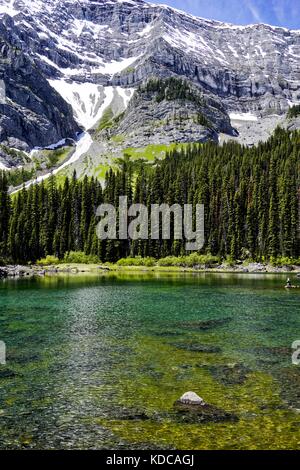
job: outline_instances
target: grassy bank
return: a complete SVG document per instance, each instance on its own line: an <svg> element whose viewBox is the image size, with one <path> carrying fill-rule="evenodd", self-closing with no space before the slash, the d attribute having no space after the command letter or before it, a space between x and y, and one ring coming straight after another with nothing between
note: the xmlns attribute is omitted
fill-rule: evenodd
<svg viewBox="0 0 300 470"><path fill-rule="evenodd" d="M264 262L255 262L251 260L238 261L234 261L230 259L221 260L217 257L208 254L202 255L195 253L185 256L176 257L170 256L161 259L157 259L150 257L123 258L114 263L102 263L96 255L87 255L82 252L68 252L62 260L52 255L24 267L8 267L8 272L17 272L22 271L26 273L42 275L48 273L52 274L61 273L75 274L82 273L116 272L164 272L175 273L186 272L197 273L201 272L222 273L264 273L293 274L300 273L300 260L294 260L286 258L280 258ZM4 265L9 263L1 263Z"/></svg>
<svg viewBox="0 0 300 470"><path fill-rule="evenodd" d="M234 273L253 274L258 273L265 274L270 273L277 274L296 274L300 273L300 265L276 267L269 264L259 265L248 265L247 267L243 265L234 265L204 266L193 267L181 266L162 266L157 264L153 266L133 265L121 265L117 263L108 263L102 264L88 263L60 263L53 265L46 265L42 267L34 266L31 268L39 272L43 271L50 274L61 273L78 274L83 273L88 274L92 274L108 272L124 272L141 273L146 272L169 273Z"/></svg>

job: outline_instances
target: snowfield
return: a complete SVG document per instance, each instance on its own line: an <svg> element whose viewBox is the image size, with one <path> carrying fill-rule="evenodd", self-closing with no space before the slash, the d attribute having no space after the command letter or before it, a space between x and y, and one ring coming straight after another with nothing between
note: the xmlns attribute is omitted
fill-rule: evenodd
<svg viewBox="0 0 300 470"><path fill-rule="evenodd" d="M93 128L99 121L102 117L105 110L112 104L115 99L119 98L122 102L120 105L120 112L126 109L130 100L134 93L134 89L124 89L120 87L105 87L92 83L81 83L71 82L64 80L49 80L50 85L72 106L74 112L74 116L79 124L83 126L85 130Z"/></svg>
<svg viewBox="0 0 300 470"><path fill-rule="evenodd" d="M256 115L249 113L230 113L229 116L231 120L246 121L252 122L254 121L258 121L258 117Z"/></svg>
<svg viewBox="0 0 300 470"><path fill-rule="evenodd" d="M29 188L32 184L37 184L48 179L51 175L55 175L63 169L68 166L80 159L81 156L87 153L89 149L93 142L92 138L90 134L84 131L78 138L76 145L76 149L70 159L57 168L52 171L40 176L34 180L29 181L25 184L25 188ZM12 193L13 194L19 191L21 188L20 186L17 190Z"/></svg>
<svg viewBox="0 0 300 470"><path fill-rule="evenodd" d="M0 170L1 170L5 171L9 169L10 168L6 167L0 160Z"/></svg>

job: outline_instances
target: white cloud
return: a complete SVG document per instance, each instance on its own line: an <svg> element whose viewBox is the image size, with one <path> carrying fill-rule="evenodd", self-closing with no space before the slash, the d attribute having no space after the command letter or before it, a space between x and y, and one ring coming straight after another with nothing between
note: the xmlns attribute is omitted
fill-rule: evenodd
<svg viewBox="0 0 300 470"><path fill-rule="evenodd" d="M256 21L259 23L263 23L263 19L260 13L258 8L250 1L246 0L245 3L246 7L248 8L252 15L255 21Z"/></svg>

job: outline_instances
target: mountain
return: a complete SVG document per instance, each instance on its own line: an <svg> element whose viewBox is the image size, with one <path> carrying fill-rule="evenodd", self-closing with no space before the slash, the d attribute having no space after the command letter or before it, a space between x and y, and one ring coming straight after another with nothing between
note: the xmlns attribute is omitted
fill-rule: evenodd
<svg viewBox="0 0 300 470"><path fill-rule="evenodd" d="M0 142L8 146L26 150L36 146L47 146L67 136L75 136L76 132L80 132L80 128L73 117L71 108L50 85L45 77L26 53L14 43L10 43L4 25L0 23L0 76L5 89L5 100L1 99L0 108Z"/></svg>
<svg viewBox="0 0 300 470"><path fill-rule="evenodd" d="M39 97L47 108L48 85L54 89L51 96L57 100L57 92L73 108L72 113L66 103L56 103L63 112L65 127L61 126L48 134L54 143L61 138L74 137L74 117L79 125L87 130L92 128L98 130L94 135L95 144L91 154L106 150L108 143L103 132L99 132L99 123L108 109L112 118L124 117L125 122L112 123L113 138L125 132L125 146L141 146L154 142L155 138L162 143L224 138L237 136L236 127L248 145L260 136L268 136L278 122L282 121L290 106L300 102L300 32L262 24L245 26L239 26L198 18L166 6L152 4L139 0L0 0L0 18L1 30L5 29L5 41L29 62L40 77L45 96ZM131 101L134 91L144 86L151 77L166 80L173 77L186 81L196 94L202 94L203 104L199 114L206 114L211 125L206 127L204 120L197 128L186 124L186 132L182 127L182 118L168 127L173 109L180 116L187 114L187 110L196 115L196 109L190 110L191 103L175 96L173 101L157 104L155 93L147 96L139 91ZM149 140L149 122L152 114L154 123L165 121ZM37 145L38 139L27 139L26 144L30 147ZM140 118L140 127L136 126L136 115ZM46 146L41 138L40 147ZM17 148L25 147L16 143Z"/></svg>

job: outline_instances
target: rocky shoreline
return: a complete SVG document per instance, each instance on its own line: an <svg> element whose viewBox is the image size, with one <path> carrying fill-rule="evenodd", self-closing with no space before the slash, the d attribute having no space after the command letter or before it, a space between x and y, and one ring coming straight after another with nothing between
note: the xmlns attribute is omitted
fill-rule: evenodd
<svg viewBox="0 0 300 470"><path fill-rule="evenodd" d="M29 266L14 265L10 265L6 266L0 267L0 278L5 278L24 277L36 275L42 276L46 274L45 270L37 267L34 269L35 268Z"/></svg>
<svg viewBox="0 0 300 470"><path fill-rule="evenodd" d="M296 274L300 273L300 266L295 265L291 265L275 266L270 264L256 263L250 263L248 264L236 264L231 266L224 264L218 266L213 270L218 271L244 273L253 273L251 274L265 273L282 274L287 273Z"/></svg>
<svg viewBox="0 0 300 470"><path fill-rule="evenodd" d="M19 278L30 277L35 276L42 277L48 274L53 275L61 273L74 274L90 272L88 269L80 268L80 264L78 267L72 266L66 266L62 267L52 266L42 267L34 265L33 266L13 265L8 266L0 267L0 278ZM97 269L105 271L109 270L109 268L98 266Z"/></svg>
<svg viewBox="0 0 300 470"><path fill-rule="evenodd" d="M248 274L279 274L296 275L300 278L300 266L284 266L278 267L265 264L255 263L251 263L247 265L219 265L214 267L203 265L191 268L183 267L162 267L156 266L150 267L142 266L130 267L113 265L89 265L83 264L42 266L32 265L28 266L22 265L9 265L0 267L0 278L7 278L42 277L46 275L71 274L83 274L112 271L113 272L119 271L134 272L181 272L204 273L225 273Z"/></svg>

